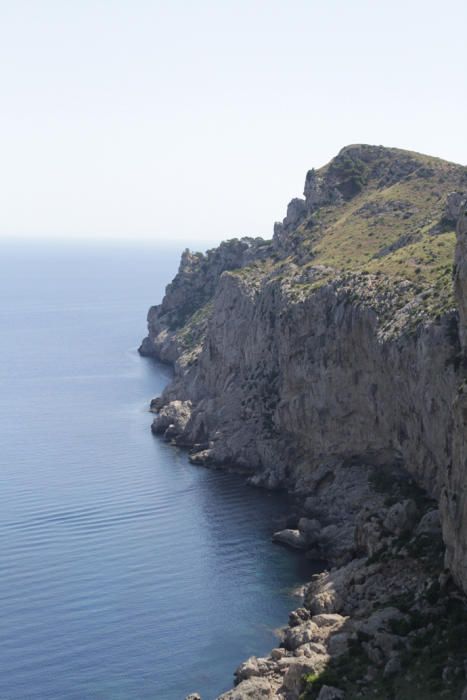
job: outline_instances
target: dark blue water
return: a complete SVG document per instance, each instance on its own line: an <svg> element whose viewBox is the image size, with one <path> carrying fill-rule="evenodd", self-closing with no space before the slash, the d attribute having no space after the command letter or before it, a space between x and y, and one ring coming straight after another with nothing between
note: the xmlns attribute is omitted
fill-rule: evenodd
<svg viewBox="0 0 467 700"><path fill-rule="evenodd" d="M199 690L207 700L229 687L235 666L249 654L262 654L275 644L273 628L286 622L288 610L296 604L288 590L310 574L303 559L270 544L270 535L286 511L284 497L246 487L241 477L190 466L184 453L151 436L148 402L168 382L169 370L137 355L136 347L144 333L147 306L160 298L178 263L178 251L162 253L150 248L36 246L3 247L0 263L0 695L1 699L181 700L188 691Z"/></svg>

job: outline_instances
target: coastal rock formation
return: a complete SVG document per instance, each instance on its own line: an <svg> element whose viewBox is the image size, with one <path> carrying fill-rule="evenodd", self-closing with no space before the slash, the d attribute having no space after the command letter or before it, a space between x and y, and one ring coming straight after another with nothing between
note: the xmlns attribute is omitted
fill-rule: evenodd
<svg viewBox="0 0 467 700"><path fill-rule="evenodd" d="M298 527L278 534L274 538L305 549L311 557L333 560L341 573L325 574L308 605L313 615L353 611L345 587L365 560L391 551L391 540L443 533L446 564L455 582L467 592L467 383L466 379L467 325L467 168L426 156L378 146L355 145L343 149L326 167L307 173L303 199L292 199L283 222L275 225L273 240L233 239L204 255L184 252L178 274L168 287L162 304L149 310L148 334L139 351L174 365L174 379L156 403L153 430L172 442L190 448L193 463L245 470L254 484L270 488L285 487L304 498L304 513ZM399 661L388 639L381 639L384 649L367 652L383 664L388 678L397 673ZM395 503L386 506L381 491L373 487L393 480L409 486ZM412 498L412 484L422 488L439 506L427 512ZM417 583L417 576L400 566L396 573L409 586ZM333 651L345 649L344 637L335 642ZM291 667L289 696L297 674ZM323 504L322 493L333 494Z"/></svg>
<svg viewBox="0 0 467 700"><path fill-rule="evenodd" d="M302 214L289 216L277 246L257 239L233 240L204 255L184 252L180 268L161 305L149 311L149 334L140 351L174 363L177 376L162 397L162 407L153 428L181 444L191 446L195 463L234 465L251 471L253 481L271 487L283 485L306 492L312 490L316 471L359 458L375 464L403 463L432 496L440 499L441 518L448 548L448 560L459 583L467 585L465 555L460 553L455 532L464 516L448 497L459 485L452 459L462 460L462 445L455 442L456 427L462 433L460 399L453 410L461 379L459 363L460 344L465 348L467 255L463 220L459 226L454 301L450 281L450 260L453 255L454 232L433 237L423 231L445 216L446 201L466 183L466 169L433 159L379 147L356 146L345 149L324 171L307 176ZM386 245L408 228L417 230L422 239L378 258L378 236ZM384 205L396 187L399 201L407 201L414 214L405 219L407 207L388 210ZM367 249L351 257L348 238L356 252L363 243ZM303 211L313 218L300 225ZM312 221L319 213L319 232ZM303 264L304 249L312 260Z"/></svg>
<svg viewBox="0 0 467 700"><path fill-rule="evenodd" d="M459 336L461 349L459 355L459 378L457 390L453 404L452 458L448 466L446 479L441 496L440 505L441 520L446 546L446 564L453 572L460 584L467 590L467 416L467 364L466 360L467 346L467 204L465 201L460 211L457 227L457 240L454 271L454 284L459 313Z"/></svg>
<svg viewBox="0 0 467 700"><path fill-rule="evenodd" d="M367 503L359 511L348 509L344 518L335 522L336 535L348 542L347 531L352 530L347 562L338 564L331 557L330 568L314 576L306 588L303 605L290 613L288 624L281 632L281 645L262 658L251 657L235 671L236 688L220 697L224 700L243 700L257 695L282 700L318 700L322 698L360 698L373 697L411 700L415 697L459 699L465 684L465 644L464 631L467 620L467 606L443 564L443 544L435 502L402 471L394 479L395 473L361 464L352 468L360 483L368 482ZM384 527L383 522L402 511L417 515L410 530L401 535ZM322 512L332 512L335 493L335 485L328 482L314 498L313 505ZM371 540L362 535L362 527L375 518L380 522L378 551L370 555Z"/></svg>

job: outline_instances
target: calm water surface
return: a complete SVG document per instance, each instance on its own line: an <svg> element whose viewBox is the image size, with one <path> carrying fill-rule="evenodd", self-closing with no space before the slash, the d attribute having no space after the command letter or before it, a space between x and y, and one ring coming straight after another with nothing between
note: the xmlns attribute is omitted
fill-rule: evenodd
<svg viewBox="0 0 467 700"><path fill-rule="evenodd" d="M275 644L273 629L284 623L295 602L288 589L309 576L310 570L302 558L270 544L270 531L279 526L287 508L284 497L245 487L242 478L189 465L186 455L151 436L148 403L168 382L169 370L137 355L136 348L145 331L145 317L148 305L159 300L178 263L178 253L147 248L35 246L2 246L0 265L0 568L0 699L181 700L187 692L197 690L208 700L229 687L235 665L251 654L262 654Z"/></svg>

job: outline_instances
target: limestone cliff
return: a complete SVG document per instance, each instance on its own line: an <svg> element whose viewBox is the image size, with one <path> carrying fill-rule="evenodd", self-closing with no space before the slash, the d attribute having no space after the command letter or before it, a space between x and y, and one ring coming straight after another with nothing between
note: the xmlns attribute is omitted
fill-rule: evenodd
<svg viewBox="0 0 467 700"><path fill-rule="evenodd" d="M175 365L174 381L152 405L157 414L152 428L178 444L190 447L193 462L229 465L249 470L253 482L271 487L286 486L306 494L316 492L319 480L335 480L341 468L358 462L374 465L402 464L440 504L447 563L457 581L467 590L467 523L465 426L467 422L467 390L463 390L463 355L467 350L467 252L464 195L467 190L467 168L426 156L377 146L347 146L325 167L307 174L303 199L291 200L284 221L275 225L273 240L247 239L229 241L204 255L184 252L177 276L167 289L163 303L148 312L149 334L140 351ZM455 244L455 220L460 216L453 295L452 268Z"/></svg>

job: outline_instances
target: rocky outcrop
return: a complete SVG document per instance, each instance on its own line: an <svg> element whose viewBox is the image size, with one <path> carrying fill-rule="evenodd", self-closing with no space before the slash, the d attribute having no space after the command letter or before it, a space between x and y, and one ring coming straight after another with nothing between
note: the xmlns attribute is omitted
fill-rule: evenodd
<svg viewBox="0 0 467 700"><path fill-rule="evenodd" d="M440 312L426 301L439 296L439 286L425 288L411 281L363 271L338 271L330 278L329 269L292 256L286 245L303 216L330 211L331 223L348 201L366 222L369 211L359 193L371 185L378 194L382 187L419 178L418 190L436 169L410 155L376 147L345 148L324 172L309 172L305 186L306 199L288 212L280 246L252 238L230 241L204 255L184 252L177 277L167 288L162 304L149 310L149 333L140 350L175 365L175 379L160 399L153 429L178 443L190 447L194 463L234 466L251 471L253 482L270 487L285 486L305 494L313 492L318 474L331 473L337 464L350 465L355 459L376 465L403 464L425 489L440 502L441 520L448 552L447 561L459 583L467 587L467 536L467 502L464 498L465 450L464 444L465 418L460 347L466 348L467 324L467 250L464 208L460 217L456 258L455 288L457 307ZM448 210L459 207L458 197L448 193ZM440 203L438 216L441 220L446 204ZM461 183L466 176L461 168L458 178Z"/></svg>
<svg viewBox="0 0 467 700"><path fill-rule="evenodd" d="M291 528L275 534L275 541L302 549L312 558L329 560L339 568L312 582L305 604L310 616L283 640L287 654L249 663L239 674L237 689L224 697L295 697L305 675L326 659L346 654L346 636L324 645L313 616L332 614L365 618L389 577L393 597L420 587L420 568L404 548L407 541L444 538L446 564L455 583L467 590L467 216L463 193L467 190L466 168L398 150L357 145L344 149L327 167L307 173L303 199L292 199L282 224L276 224L272 243L253 238L230 241L204 255L184 252L178 275L168 287L162 304L148 312L149 333L140 351L174 364L174 380L152 406L156 414L152 429L174 443L188 447L193 463L243 469L254 485L288 488L303 497L303 517ZM397 674L400 662L392 637L382 637L364 652L388 679ZM404 485L394 503L386 503L385 486L392 481ZM413 496L415 485L423 488L434 501L428 510ZM455 217L458 221L453 285L451 279ZM383 568L368 569L369 560L387 557ZM369 635L374 632L352 626L349 635ZM444 586L440 567L433 588ZM300 656L295 650L313 644ZM403 627L403 618L390 624Z"/></svg>
<svg viewBox="0 0 467 700"><path fill-rule="evenodd" d="M414 697L442 697L458 700L465 684L465 653L464 626L467 620L467 607L452 579L443 569L443 548L438 513L432 500L403 472L386 472L384 480L375 468L354 464L353 475L361 485L366 482L366 504L348 508L339 520L334 509L335 482L326 481L316 495L301 506L307 511L332 514L337 538L347 542L347 558L338 553L341 565L331 561L328 569L314 576L306 588L302 605L290 613L287 626L281 630L281 644L264 657L250 657L235 670L235 688L221 696L221 700L242 700L262 696L279 700L318 700L324 698L380 697L410 700ZM374 549L374 530L365 529L365 524L377 520L379 548ZM395 514L403 514L401 526L396 521ZM410 530L406 529L407 516L412 524Z"/></svg>

